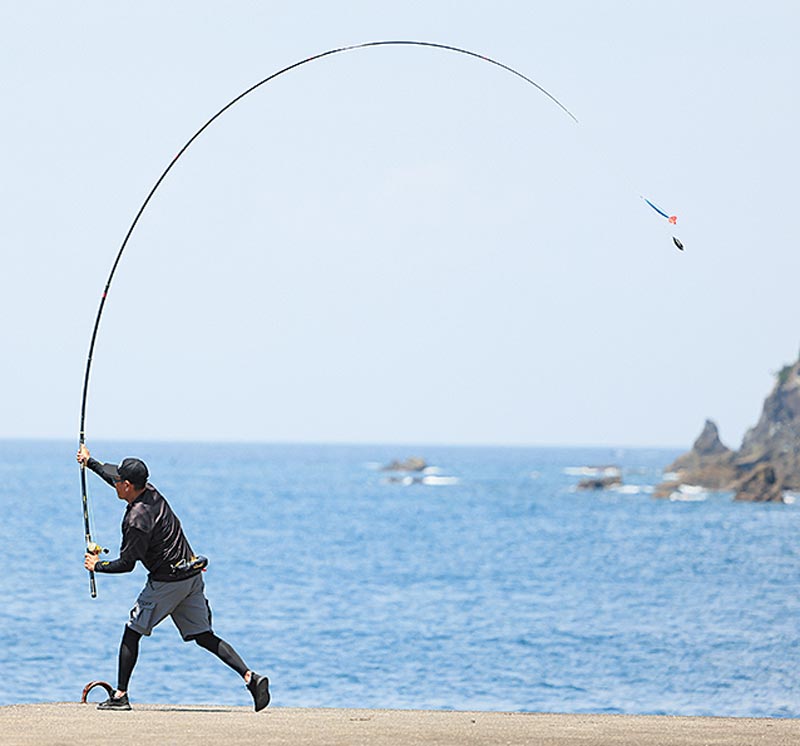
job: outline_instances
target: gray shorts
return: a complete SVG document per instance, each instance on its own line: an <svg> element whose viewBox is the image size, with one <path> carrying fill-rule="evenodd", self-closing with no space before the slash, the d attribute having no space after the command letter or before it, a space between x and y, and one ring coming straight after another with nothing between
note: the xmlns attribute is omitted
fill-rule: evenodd
<svg viewBox="0 0 800 746"><path fill-rule="evenodd" d="M201 573L185 580L170 582L148 580L130 614L130 619L127 624L131 629L143 635L149 636L154 628L169 615L185 641L190 636L212 630L211 621L211 610L204 593L204 582Z"/></svg>

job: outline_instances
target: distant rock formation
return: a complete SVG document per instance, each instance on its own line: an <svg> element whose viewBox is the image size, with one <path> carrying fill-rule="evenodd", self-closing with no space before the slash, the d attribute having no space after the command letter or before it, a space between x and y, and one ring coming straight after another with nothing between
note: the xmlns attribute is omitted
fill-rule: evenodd
<svg viewBox="0 0 800 746"><path fill-rule="evenodd" d="M783 500L784 489L777 477L775 469L769 463L759 463L753 469L748 471L731 486L736 493L736 500L759 502L779 502Z"/></svg>
<svg viewBox="0 0 800 746"><path fill-rule="evenodd" d="M772 391L766 399L758 423L746 433L739 451L732 451L721 442L716 424L710 420L706 420L703 430L690 451L683 455L664 470L672 473L670 478L656 488L655 497L668 497L682 484L697 485L711 490L734 492L736 500L751 501L783 501L784 492L800 489L800 359L793 364L785 366L777 375L777 379Z"/></svg>
<svg viewBox="0 0 800 746"><path fill-rule="evenodd" d="M728 490L738 475L735 462L736 454L721 442L717 425L711 420L706 419L701 435L696 440L691 450L681 456L664 470L674 476L657 487L654 493L655 497L668 497L683 484L702 486L709 489L723 491Z"/></svg>
<svg viewBox="0 0 800 746"><path fill-rule="evenodd" d="M582 490L603 490L608 489L622 485L622 479L620 475L614 476L598 477L582 479L577 485L575 489Z"/></svg>
<svg viewBox="0 0 800 746"><path fill-rule="evenodd" d="M752 469L761 464L769 464L774 468L776 477L783 489L792 490L800 489L800 360L793 365L784 367L777 375L777 380L773 390L764 402L762 413L758 423L745 434L737 459L742 471Z"/></svg>
<svg viewBox="0 0 800 746"><path fill-rule="evenodd" d="M564 473L574 476L579 476L584 477L576 484L576 489L581 490L603 490L615 488L622 486L622 469L619 465L611 464L606 465L592 466L568 467L564 469Z"/></svg>
<svg viewBox="0 0 800 746"><path fill-rule="evenodd" d="M383 471L420 472L425 470L428 466L425 460L419 457L410 457L402 461L395 460L388 464L382 467Z"/></svg>

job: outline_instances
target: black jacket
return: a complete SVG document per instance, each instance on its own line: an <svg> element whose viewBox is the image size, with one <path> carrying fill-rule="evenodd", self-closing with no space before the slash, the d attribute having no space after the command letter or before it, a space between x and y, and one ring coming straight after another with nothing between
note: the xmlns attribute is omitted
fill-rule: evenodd
<svg viewBox="0 0 800 746"><path fill-rule="evenodd" d="M119 558L111 561L100 560L95 567L95 573L125 573L133 570L137 560L142 562L149 572L149 579L159 581L173 581L182 580L197 574L201 571L175 572L172 567L182 560L190 561L194 554L183 532L180 521L164 498L153 485L147 483L143 493L127 506L122 522L122 539ZM103 464L90 457L86 466L113 486L113 481L103 471Z"/></svg>

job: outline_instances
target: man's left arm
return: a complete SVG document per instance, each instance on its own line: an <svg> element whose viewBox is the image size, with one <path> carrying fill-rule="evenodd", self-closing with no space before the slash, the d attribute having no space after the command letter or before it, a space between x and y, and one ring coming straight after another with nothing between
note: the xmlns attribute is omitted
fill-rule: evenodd
<svg viewBox="0 0 800 746"><path fill-rule="evenodd" d="M85 557L85 569L100 573L113 574L127 573L133 570L137 560L144 560L149 540L146 533L132 527L127 527L123 535L123 539L119 558L112 560L101 560L99 555L86 552Z"/></svg>
<svg viewBox="0 0 800 746"><path fill-rule="evenodd" d="M105 465L91 457L90 453L85 444L81 444L77 456L77 460L81 465L95 473L111 486L114 487L114 480L107 474L103 468ZM114 466L112 463L107 466Z"/></svg>

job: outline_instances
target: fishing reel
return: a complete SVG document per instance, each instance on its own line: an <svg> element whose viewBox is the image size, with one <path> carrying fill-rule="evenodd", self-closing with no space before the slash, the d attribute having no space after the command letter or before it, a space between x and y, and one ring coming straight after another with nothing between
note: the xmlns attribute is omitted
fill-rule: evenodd
<svg viewBox="0 0 800 746"><path fill-rule="evenodd" d="M92 541L88 543L87 548L87 552L96 555L100 555L101 553L108 554L110 549L103 547Z"/></svg>

